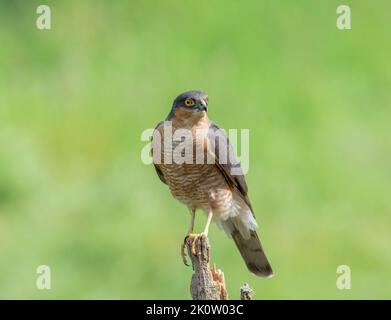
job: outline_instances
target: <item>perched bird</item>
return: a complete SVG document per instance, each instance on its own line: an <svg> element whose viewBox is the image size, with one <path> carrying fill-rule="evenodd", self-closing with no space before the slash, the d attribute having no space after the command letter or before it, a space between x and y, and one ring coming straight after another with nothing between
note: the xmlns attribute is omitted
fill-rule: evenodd
<svg viewBox="0 0 391 320"><path fill-rule="evenodd" d="M274 274L263 249L256 231L257 225L250 201L247 194L248 190L244 175L236 158L226 135L219 127L208 118L208 97L205 93L198 91L189 91L181 94L174 100L171 110L165 121L160 122L155 129L152 139L152 150L154 166L161 181L167 184L173 196L188 207L191 217L188 234L185 240L193 240L193 245L199 236L207 236L210 224L212 220L225 230L228 235L232 237L244 260L250 272L258 276L270 277ZM196 209L202 209L207 215L207 222L203 233L194 235L193 231ZM183 137L187 131L191 139L172 139L179 131ZM181 157L186 151L190 152L190 161L184 161ZM224 160L220 155L225 152L227 156ZM185 262L184 251L182 245L182 257ZM215 161L206 161L207 157ZM176 162L175 156L181 160ZM219 139L215 139L218 132ZM183 151L178 153L178 149Z"/></svg>

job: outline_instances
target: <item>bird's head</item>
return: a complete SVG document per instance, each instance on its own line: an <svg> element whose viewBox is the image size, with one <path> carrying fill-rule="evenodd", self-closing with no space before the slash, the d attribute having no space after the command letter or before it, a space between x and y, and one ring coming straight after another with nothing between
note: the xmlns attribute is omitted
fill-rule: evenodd
<svg viewBox="0 0 391 320"><path fill-rule="evenodd" d="M176 117L183 118L181 119L196 120L202 118L206 115L208 108L208 95L200 91L188 91L179 95L174 101L172 107L171 114Z"/></svg>

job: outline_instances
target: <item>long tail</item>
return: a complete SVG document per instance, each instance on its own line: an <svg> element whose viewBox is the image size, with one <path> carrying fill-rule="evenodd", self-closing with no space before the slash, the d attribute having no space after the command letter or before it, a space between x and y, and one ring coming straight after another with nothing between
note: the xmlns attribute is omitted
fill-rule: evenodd
<svg viewBox="0 0 391 320"><path fill-rule="evenodd" d="M238 217L231 217L221 223L226 232L231 235L246 264L249 271L253 273L258 276L265 277L269 277L273 276L273 271L271 266L267 258L263 249L259 238L255 230L248 229L248 226L243 223L243 220Z"/></svg>

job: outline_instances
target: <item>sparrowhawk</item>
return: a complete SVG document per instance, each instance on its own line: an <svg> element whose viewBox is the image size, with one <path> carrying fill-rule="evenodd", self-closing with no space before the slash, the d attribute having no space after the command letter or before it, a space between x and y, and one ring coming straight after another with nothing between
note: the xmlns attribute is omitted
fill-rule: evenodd
<svg viewBox="0 0 391 320"><path fill-rule="evenodd" d="M218 126L208 118L208 97L205 93L198 91L189 91L179 95L174 101L170 112L165 121L160 122L155 129L152 141L153 162L157 173L161 181L167 184L173 196L188 207L191 215L191 219L187 238L192 238L194 243L199 236L208 234L209 225L212 220L225 230L228 236L232 237L244 260L249 270L257 276L271 277L273 272L263 249L256 231L257 225L251 204L247 194L248 190L244 175L237 160L227 137ZM194 222L196 209L202 209L207 215L207 221L204 231L199 235L193 233ZM180 136L186 137L186 131L191 139L170 139L181 130ZM183 152L190 151L190 159L183 156ZM182 150L179 155L174 153L178 150ZM225 153L226 157L220 155Z"/></svg>

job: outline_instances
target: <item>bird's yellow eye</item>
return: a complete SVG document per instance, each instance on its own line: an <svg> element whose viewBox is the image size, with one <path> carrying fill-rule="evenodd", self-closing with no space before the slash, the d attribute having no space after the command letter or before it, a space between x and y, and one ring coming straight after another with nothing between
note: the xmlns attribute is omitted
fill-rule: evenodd
<svg viewBox="0 0 391 320"><path fill-rule="evenodd" d="M187 98L184 102L185 106L190 107L194 105L194 100L192 99Z"/></svg>

